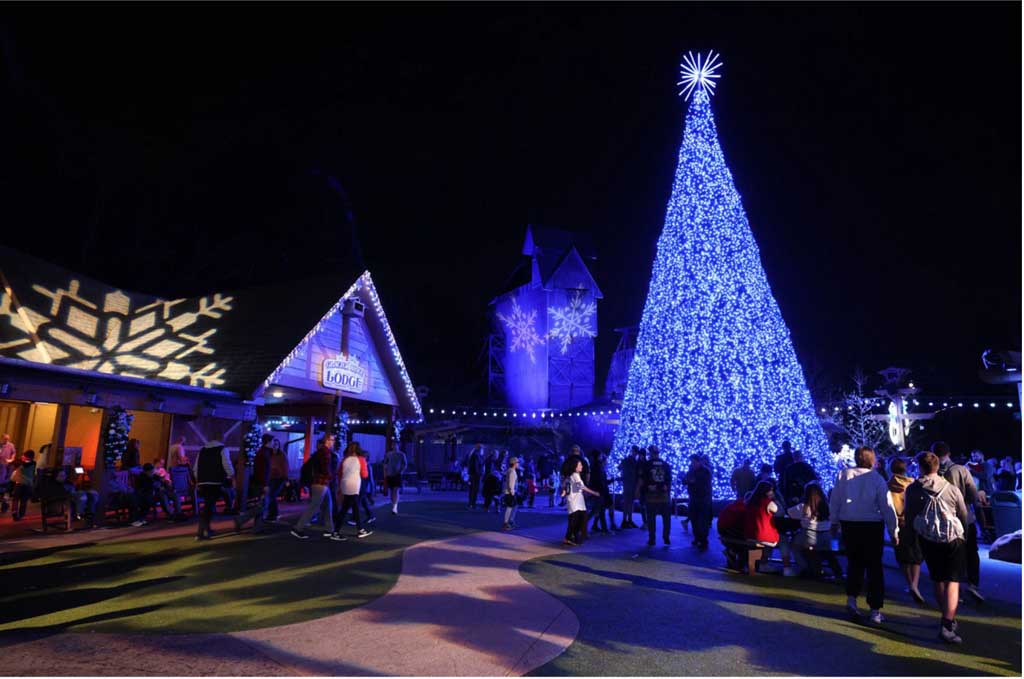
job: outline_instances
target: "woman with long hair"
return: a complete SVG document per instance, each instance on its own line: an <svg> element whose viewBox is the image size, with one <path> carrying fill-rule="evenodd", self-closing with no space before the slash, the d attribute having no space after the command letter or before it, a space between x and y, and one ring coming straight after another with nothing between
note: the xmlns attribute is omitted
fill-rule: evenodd
<svg viewBox="0 0 1024 679"><path fill-rule="evenodd" d="M599 497L599 493L592 490L585 485L581 476L583 469L582 459L576 463L575 470L569 476L561 494L566 497L566 503L568 514L568 522L567 529L562 545L571 546L577 546L581 540L581 535L587 520L587 512L584 494Z"/></svg>
<svg viewBox="0 0 1024 679"><path fill-rule="evenodd" d="M357 537L362 539L373 533L363 527L359 510L359 501L362 478L362 467L359 456L359 444L353 440L346 447L342 461L338 468L336 476L338 480L338 491L341 496L339 515L335 521L336 530L331 538L342 542L345 538L341 533L340 529L350 509L357 529Z"/></svg>
<svg viewBox="0 0 1024 679"><path fill-rule="evenodd" d="M836 580L842 578L842 570L837 558L831 550L831 524L827 497L818 482L811 482L805 485L802 502L789 509L789 517L800 521L802 527L792 542L793 553L802 573L817 576L821 571L821 559L826 560Z"/></svg>

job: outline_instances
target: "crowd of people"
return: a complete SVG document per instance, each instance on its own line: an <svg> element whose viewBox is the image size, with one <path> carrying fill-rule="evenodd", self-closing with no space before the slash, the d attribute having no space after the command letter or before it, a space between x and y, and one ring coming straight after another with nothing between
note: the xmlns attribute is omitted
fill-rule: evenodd
<svg viewBox="0 0 1024 679"><path fill-rule="evenodd" d="M960 583L974 600L981 603L978 517L986 500L972 469L952 461L948 444L940 441L911 458L893 456L885 465L870 447L857 448L853 467L840 470L828 495L811 467L804 467L798 453L785 449L776 461L775 472L782 471L777 480L753 476L748 462L732 474L732 485L738 497L719 514L718 526L731 566L742 568L739 557L744 547L764 550L763 563L774 548L782 550L784 565L795 560L795 566L782 568L786 575L820 576L827 564L835 580L845 580L848 614L859 619L858 599L864 594L871 623L882 624L885 595L883 555L887 533L911 597L921 605L927 601L919 589L922 562L927 568L941 617L938 637L948 643L961 644L956 613L961 600ZM847 564L845 579L838 558L838 553L845 553Z"/></svg>

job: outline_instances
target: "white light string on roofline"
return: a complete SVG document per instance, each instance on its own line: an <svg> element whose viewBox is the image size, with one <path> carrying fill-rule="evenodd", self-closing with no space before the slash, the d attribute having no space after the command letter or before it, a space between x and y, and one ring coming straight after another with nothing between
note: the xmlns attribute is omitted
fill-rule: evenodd
<svg viewBox="0 0 1024 679"><path fill-rule="evenodd" d="M366 290L383 329L388 346L397 366L404 385L407 397L418 417L412 422L422 419L423 412L419 400L389 323L378 296L369 271L365 271L350 287L338 301L314 326L296 346L280 363L263 383L264 390L276 381L287 364L305 349L310 340L320 332L334 315L339 312L344 302L360 289Z"/></svg>

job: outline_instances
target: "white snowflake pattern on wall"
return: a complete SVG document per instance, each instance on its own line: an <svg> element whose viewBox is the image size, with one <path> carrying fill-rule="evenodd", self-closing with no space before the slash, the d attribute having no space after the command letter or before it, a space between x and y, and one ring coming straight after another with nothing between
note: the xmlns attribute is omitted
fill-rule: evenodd
<svg viewBox="0 0 1024 679"><path fill-rule="evenodd" d="M584 303L582 290L577 290L569 297L567 305L560 307L549 307L548 311L552 320L552 325L549 331L548 336L559 341L561 354L566 354L574 338L588 337L593 339L597 333L592 328L591 318L596 312L596 303L592 301Z"/></svg>
<svg viewBox="0 0 1024 679"><path fill-rule="evenodd" d="M536 324L537 311L532 309L528 314L522 310L517 301L512 299L512 316L507 316L499 312L497 317L508 326L511 342L508 349L513 352L519 349L526 350L531 363L535 363L534 346L543 344L543 338L537 333Z"/></svg>
<svg viewBox="0 0 1024 679"><path fill-rule="evenodd" d="M232 298L220 294L199 298L195 307L186 307L187 299L161 300L133 309L131 299L119 290L104 294L101 301L91 301L81 294L79 280L71 280L67 287L50 290L38 285L32 285L33 291L50 300L49 308L32 309L24 305L14 305L8 291L0 292L0 321L5 320L22 336L0 343L0 354L16 356L25 360L125 376L187 382L194 386L210 388L224 384L225 369L212 360L196 367L196 355L213 357L214 351L208 341L218 330L208 321L219 319L232 308ZM191 365L181 362L188 357Z"/></svg>

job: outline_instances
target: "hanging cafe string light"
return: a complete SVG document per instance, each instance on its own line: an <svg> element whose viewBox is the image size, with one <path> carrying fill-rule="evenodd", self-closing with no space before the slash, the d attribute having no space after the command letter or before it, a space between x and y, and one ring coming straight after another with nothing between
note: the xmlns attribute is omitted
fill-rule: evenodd
<svg viewBox="0 0 1024 679"><path fill-rule="evenodd" d="M607 407L587 410L516 410L500 409L474 410L470 408L456 407L452 408L446 407L444 408L429 408L426 413L428 418L439 419L446 419L462 417L468 417L506 419L510 418L519 419L549 419L579 417L595 417L599 418L619 415L619 409Z"/></svg>

